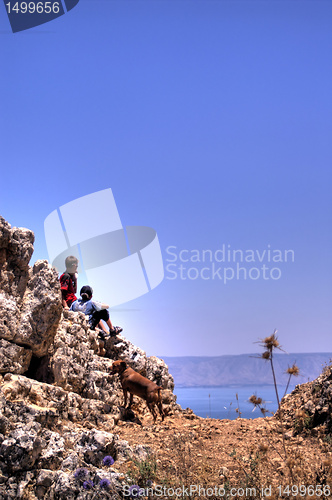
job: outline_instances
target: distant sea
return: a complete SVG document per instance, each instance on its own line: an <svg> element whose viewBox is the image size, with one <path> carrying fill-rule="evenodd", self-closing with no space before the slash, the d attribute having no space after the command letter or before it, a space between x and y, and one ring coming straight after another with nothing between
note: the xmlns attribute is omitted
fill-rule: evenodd
<svg viewBox="0 0 332 500"><path fill-rule="evenodd" d="M268 385L254 386L203 387L191 387L187 388L175 386L174 392L177 397L177 402L184 409L188 407L192 409L196 415L206 418L227 419L234 419L238 418L239 414L236 410L238 407L242 418L257 418L263 416L258 407L253 411L254 407L248 400L253 394L263 399L264 405L269 411L274 413L277 409L277 401L274 386ZM285 386L278 386L278 391L280 400L284 394ZM289 387L287 392L289 393L296 387L293 385ZM271 412L265 415L271 416ZM236 398L236 393L238 396L238 402Z"/></svg>

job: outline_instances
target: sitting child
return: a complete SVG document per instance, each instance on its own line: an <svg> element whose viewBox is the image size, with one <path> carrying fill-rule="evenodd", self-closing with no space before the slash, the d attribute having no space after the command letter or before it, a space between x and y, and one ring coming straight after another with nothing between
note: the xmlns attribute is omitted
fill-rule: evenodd
<svg viewBox="0 0 332 500"><path fill-rule="evenodd" d="M113 327L109 314L107 310L109 306L106 304L100 303L92 300L93 291L91 287L86 285L81 288L80 293L81 298L72 303L70 310L77 312L79 311L89 316L89 323L92 330L94 330L99 323L103 330L100 334L101 338L104 339L107 332L110 336L114 336L120 333L123 329L117 326ZM108 332L101 321L104 320L111 330Z"/></svg>
<svg viewBox="0 0 332 500"><path fill-rule="evenodd" d="M77 300L76 294L77 290L77 279L78 259L74 256L68 256L65 260L66 271L59 277L61 287L62 299L62 304L64 308L68 310L73 302Z"/></svg>

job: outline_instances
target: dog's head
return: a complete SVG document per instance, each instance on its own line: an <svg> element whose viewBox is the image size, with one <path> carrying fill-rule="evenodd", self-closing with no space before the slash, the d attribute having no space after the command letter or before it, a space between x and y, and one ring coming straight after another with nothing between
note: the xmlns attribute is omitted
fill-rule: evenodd
<svg viewBox="0 0 332 500"><path fill-rule="evenodd" d="M125 361L121 360L118 360L113 362L110 372L112 374L117 374L115 373L121 374L127 367L127 365Z"/></svg>

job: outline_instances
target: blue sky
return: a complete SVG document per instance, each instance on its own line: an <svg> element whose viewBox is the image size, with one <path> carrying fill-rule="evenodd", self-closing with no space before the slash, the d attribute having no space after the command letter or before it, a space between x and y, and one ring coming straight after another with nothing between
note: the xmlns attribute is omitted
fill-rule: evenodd
<svg viewBox="0 0 332 500"><path fill-rule="evenodd" d="M47 257L43 226L45 217L58 207L76 198L111 187L123 225L145 225L156 229L164 259L165 280L150 293L112 310L113 323L122 325L128 338L152 355L216 355L252 352L258 347L252 343L278 329L280 340L288 352L331 351L332 298L331 227L332 31L332 3L324 1L242 1L178 0L164 1L82 0L70 13L40 27L12 35L4 6L0 12L0 34L1 94L0 115L1 151L0 213L13 225L32 228L36 236L34 260ZM293 249L295 262L264 263L281 271L280 279L233 279L226 283L217 278L180 279L167 271L168 247L176 247L176 252L208 249L214 252L225 245L235 250ZM183 266L201 271L204 263L176 261ZM247 272L263 263L246 263Z"/></svg>

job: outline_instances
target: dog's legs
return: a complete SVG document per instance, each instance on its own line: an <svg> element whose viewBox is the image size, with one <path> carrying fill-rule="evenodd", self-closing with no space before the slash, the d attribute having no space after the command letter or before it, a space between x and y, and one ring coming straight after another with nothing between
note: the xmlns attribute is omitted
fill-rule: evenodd
<svg viewBox="0 0 332 500"><path fill-rule="evenodd" d="M154 421L155 423L156 421L157 415L154 407L154 403L149 403L147 402L148 409L149 409L153 417Z"/></svg>
<svg viewBox="0 0 332 500"><path fill-rule="evenodd" d="M124 399L124 408L126 408L127 402L127 390L125 389L123 389Z"/></svg>
<svg viewBox="0 0 332 500"><path fill-rule="evenodd" d="M158 401L157 404L159 410L160 416L161 414L162 421L164 421L164 415L162 403L161 401Z"/></svg>
<svg viewBox="0 0 332 500"><path fill-rule="evenodd" d="M162 403L161 390L160 386L157 390L155 401L162 419L162 422L164 419L164 413Z"/></svg>
<svg viewBox="0 0 332 500"><path fill-rule="evenodd" d="M128 408L130 408L132 406L133 400L133 395L134 394L130 393L130 400Z"/></svg>

